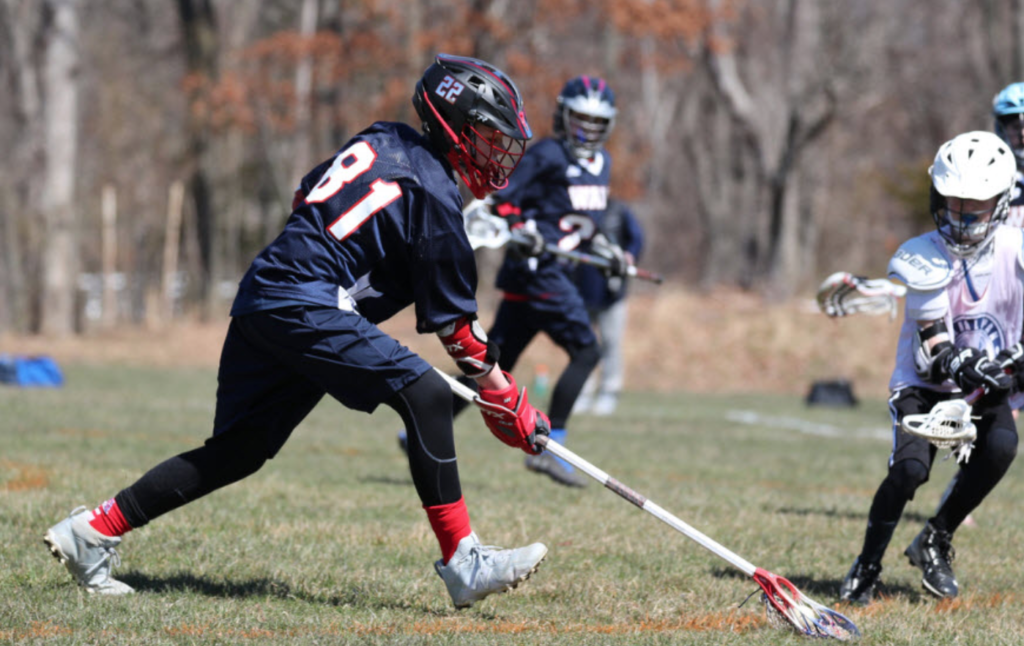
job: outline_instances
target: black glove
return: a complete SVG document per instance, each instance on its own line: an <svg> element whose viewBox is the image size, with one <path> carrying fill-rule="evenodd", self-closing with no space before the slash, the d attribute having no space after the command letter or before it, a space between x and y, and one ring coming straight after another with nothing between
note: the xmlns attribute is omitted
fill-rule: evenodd
<svg viewBox="0 0 1024 646"><path fill-rule="evenodd" d="M1012 375L1015 388L1018 391L1024 391L1024 343L1019 342L1011 346L1000 351L997 355L995 361L1004 371Z"/></svg>
<svg viewBox="0 0 1024 646"><path fill-rule="evenodd" d="M597 234L592 238L591 245L591 249L594 255L608 261L609 265L602 268L603 273L609 278L626 276L630 265L625 253L619 246L612 243L602 234Z"/></svg>
<svg viewBox="0 0 1024 646"><path fill-rule="evenodd" d="M984 387L986 394L996 392L1008 392L1013 384L1012 378L1004 372L1003 368L997 363L989 359L986 353L970 348L963 348L950 355L948 371L957 385L966 393L972 392L980 387Z"/></svg>
<svg viewBox="0 0 1024 646"><path fill-rule="evenodd" d="M513 240L514 244L511 249L520 259L538 256L545 252L545 240L542 234L534 230L529 230L524 227L518 227L513 230Z"/></svg>

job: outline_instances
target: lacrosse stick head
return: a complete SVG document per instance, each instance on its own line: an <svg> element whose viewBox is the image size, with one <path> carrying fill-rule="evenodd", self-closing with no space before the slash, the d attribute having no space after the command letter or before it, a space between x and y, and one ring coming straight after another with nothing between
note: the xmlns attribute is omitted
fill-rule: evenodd
<svg viewBox="0 0 1024 646"><path fill-rule="evenodd" d="M761 600L765 608L769 624L775 628L789 628L805 636L836 639L842 641L854 640L860 636L860 631L852 621L840 613L816 602L805 595L788 580L757 567L753 576L763 592Z"/></svg>
<svg viewBox="0 0 1024 646"><path fill-rule="evenodd" d="M475 200L463 211L465 231L473 249L486 248L500 248L508 242L511 236L507 222L502 218L491 213L483 200Z"/></svg>
<svg viewBox="0 0 1024 646"><path fill-rule="evenodd" d="M952 399L938 403L927 413L905 415L901 423L903 430L910 434L925 438L936 447L952 449L971 442L977 437L977 429L971 418L971 404L964 399Z"/></svg>
<svg viewBox="0 0 1024 646"><path fill-rule="evenodd" d="M836 272L824 280L819 287L816 296L819 309L828 316L835 318L853 314L888 315L892 318L896 317L898 299L905 294L906 288L884 279L870 279L845 272Z"/></svg>

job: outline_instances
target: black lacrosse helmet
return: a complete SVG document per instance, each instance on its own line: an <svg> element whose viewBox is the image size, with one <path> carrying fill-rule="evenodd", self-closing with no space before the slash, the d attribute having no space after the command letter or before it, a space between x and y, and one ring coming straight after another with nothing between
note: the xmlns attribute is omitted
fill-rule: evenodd
<svg viewBox="0 0 1024 646"><path fill-rule="evenodd" d="M439 54L417 84L412 102L423 124L423 129L434 146L445 156L477 199L506 186L510 175L523 155L526 143L532 136L523 107L522 97L516 86L504 73L488 63L473 58Z"/></svg>

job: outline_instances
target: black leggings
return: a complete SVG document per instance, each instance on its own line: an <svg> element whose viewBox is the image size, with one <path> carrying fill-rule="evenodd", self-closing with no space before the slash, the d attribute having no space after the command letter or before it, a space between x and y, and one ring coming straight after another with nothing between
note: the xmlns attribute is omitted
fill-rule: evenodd
<svg viewBox="0 0 1024 646"><path fill-rule="evenodd" d="M974 414L981 414L975 446L968 462L962 466L955 487L930 522L937 530L954 532L972 510L976 508L1003 477L1016 456L1018 436L1010 408L1005 402L991 407L978 406ZM868 526L861 555L863 561L875 563L880 562L907 503L912 500L917 488L928 480L936 449L930 446L915 452L908 442L902 441L894 454L896 458L876 493L870 509ZM932 402L928 400L925 405L915 404L912 410L901 408L905 400L894 403L901 416L909 412L926 411ZM913 439L914 443L921 444L925 440Z"/></svg>
<svg viewBox="0 0 1024 646"><path fill-rule="evenodd" d="M117 494L116 500L129 525L136 529L164 514L259 471L269 457L264 432L259 427L237 427L208 439L203 446L171 458L154 467L133 484ZM456 502L462 496L455 455L451 413L452 394L448 385L441 376L430 370L386 403L398 412L406 425L409 441L409 462L414 484L424 507Z"/></svg>

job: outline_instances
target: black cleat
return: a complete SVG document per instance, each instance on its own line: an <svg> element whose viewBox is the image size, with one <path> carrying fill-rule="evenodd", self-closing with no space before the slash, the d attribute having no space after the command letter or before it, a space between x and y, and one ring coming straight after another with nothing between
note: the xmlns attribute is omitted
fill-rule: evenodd
<svg viewBox="0 0 1024 646"><path fill-rule="evenodd" d="M955 557L955 551L951 544L951 533L937 530L929 522L904 552L911 564L921 569L923 573L922 585L930 593L939 598L955 598L958 594L958 584L950 565Z"/></svg>
<svg viewBox="0 0 1024 646"><path fill-rule="evenodd" d="M525 465L528 470L546 475L555 481L566 486L583 488L588 484L579 473L569 470L553 455L547 452L536 455L526 456Z"/></svg>
<svg viewBox="0 0 1024 646"><path fill-rule="evenodd" d="M840 585L840 601L865 606L872 601L882 568L880 563L862 563L859 556Z"/></svg>

